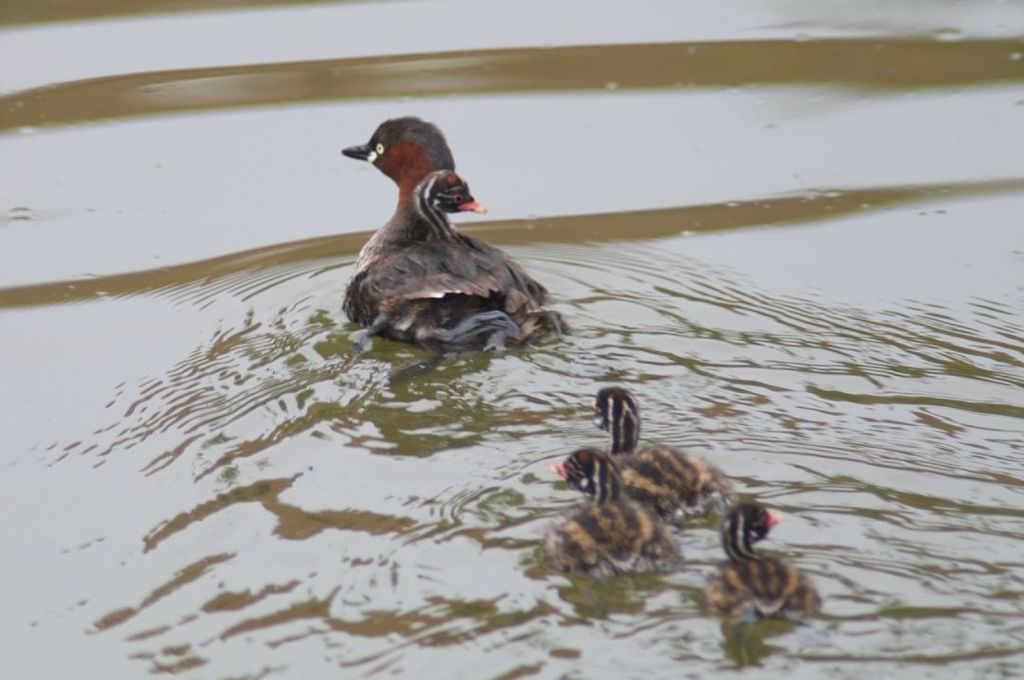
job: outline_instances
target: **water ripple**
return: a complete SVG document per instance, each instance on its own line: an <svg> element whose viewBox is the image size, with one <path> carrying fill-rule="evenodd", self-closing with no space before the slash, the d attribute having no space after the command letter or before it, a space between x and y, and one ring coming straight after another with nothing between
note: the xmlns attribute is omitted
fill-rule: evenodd
<svg viewBox="0 0 1024 680"><path fill-rule="evenodd" d="M1013 306L975 296L965 308L909 301L875 307L829 303L817 295L781 295L687 253L685 236L602 245L562 243L510 247L510 251L560 294L555 306L572 320L573 335L527 352L458 355L410 381L396 376L425 356L419 350L379 340L367 354L355 355L336 307L351 255L266 268L258 277L225 276L212 289L187 283L155 293L215 317L221 328L162 374L121 388L108 405L116 420L75 441L54 443L47 454L52 465L87 458L103 462L140 456L139 469L151 479L190 478L194 498L144 534L142 559L179 552L184 565L132 604L118 606L95 622L101 632L121 627L135 654L158 671L186 671L218 663L213 649L256 643L374 674L425 662L453 647L470 645L509 662L523 645L541 648L542 670L591 647L578 630L598 625L607 654L627 654L627 645L668 645L678 658L769 662L773 657L812 660L858 659L861 664L897 658L928 664L955 657L891 644L898 629L917 639L945 639L969 621L980 629L954 646L956 659L998 657L1014 646L1022 587L1017 540L1022 493L1021 316ZM575 502L545 470L571 446L604 444L586 412L596 384L626 382L644 405L646 439L681 445L717 463L746 494L761 496L790 517L770 543L811 573L825 594L831 630L808 633L768 624L753 636L725 627L712 643L698 605L701 578L721 557L713 521L694 522L679 536L690 565L685 573L594 582L587 579L555 580L541 566L536 545L548 522ZM203 536L233 527L226 551L207 556ZM296 570L295 559L318 566Z"/></svg>

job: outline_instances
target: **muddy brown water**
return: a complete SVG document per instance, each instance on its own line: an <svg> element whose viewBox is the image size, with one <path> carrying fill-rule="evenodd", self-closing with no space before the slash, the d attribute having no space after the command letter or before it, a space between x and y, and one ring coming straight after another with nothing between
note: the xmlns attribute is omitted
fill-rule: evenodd
<svg viewBox="0 0 1024 680"><path fill-rule="evenodd" d="M1024 12L1015 3L864 3L855 9L809 2L581 3L118 2L8 2L0 16L0 312L2 413L0 676L7 678L180 676L190 678L418 677L517 678L705 677L713 672L758 677L1020 677L1024 670ZM577 500L546 468L573 446L602 443L587 414L591 394L604 384L627 384L643 403L646 439L681 446L714 460L741 488L787 515L768 545L811 573L826 600L823 615L804 626L770 621L747 626L701 614L699 587L721 556L712 518L692 522L678 536L689 564L679 573L601 579L567 578L545 571L537 551L545 526ZM337 154L342 146L363 142L382 118L415 113L444 126L463 174L492 214L459 225L505 247L550 288L574 332L530 351L462 355L407 381L393 377L425 354L387 341L356 357L339 303L358 248L391 211L395 190L381 174Z"/></svg>

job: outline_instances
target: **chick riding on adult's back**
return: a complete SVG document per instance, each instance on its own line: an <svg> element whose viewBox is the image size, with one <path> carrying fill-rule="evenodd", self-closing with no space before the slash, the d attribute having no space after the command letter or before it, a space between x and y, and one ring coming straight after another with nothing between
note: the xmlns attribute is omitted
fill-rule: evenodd
<svg viewBox="0 0 1024 680"><path fill-rule="evenodd" d="M350 319L368 328L367 333L414 343L440 352L500 348L509 345L523 345L552 331L561 332L561 316L542 307L548 300L548 291L502 251L478 239L459 233L448 221L446 212L482 211L469 192L468 185L454 173L455 163L442 132L435 126L412 116L384 121L366 144L345 149L343 154L372 163L399 186L398 204L393 215L362 248L356 263L356 272L346 291L344 309Z"/></svg>

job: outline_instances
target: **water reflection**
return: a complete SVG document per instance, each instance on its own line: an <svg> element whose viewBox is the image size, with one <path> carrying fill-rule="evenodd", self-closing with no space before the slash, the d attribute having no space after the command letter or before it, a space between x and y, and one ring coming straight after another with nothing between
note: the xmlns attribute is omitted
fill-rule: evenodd
<svg viewBox="0 0 1024 680"><path fill-rule="evenodd" d="M293 63L220 67L103 77L0 95L0 130L176 112L323 100L411 96L426 97L458 92L461 96L521 92L608 91L608 82L615 83L615 90L822 83L842 87L900 90L1007 83L1024 79L1021 63L1007 57L1021 50L1017 40L978 39L949 42L921 39L871 37L867 39L848 39L698 42L663 44L575 46L448 52Z"/></svg>
<svg viewBox="0 0 1024 680"><path fill-rule="evenodd" d="M599 242L661 238L674 235L768 228L789 224L825 221L942 198L950 199L1020 192L1024 187L1022 177L953 183L821 190L812 190L794 195L650 210L496 221L471 226L464 231L500 245L517 244ZM368 233L349 233L269 246L195 262L129 273L0 289L0 308L49 305L155 292L179 304L202 307L224 295L234 295L245 301L267 288L298 278L326 277L345 279L344 269L351 264L350 254L357 251L368 237ZM986 317L996 316L986 326L1015 312L1000 301L979 301ZM996 330L1013 341L1012 328L996 326Z"/></svg>
<svg viewBox="0 0 1024 680"><path fill-rule="evenodd" d="M633 633L655 644L664 626L699 623L699 575L720 557L714 523L692 523L682 537L692 567L683 575L564 580L547 573L534 554L543 528L574 499L543 474L544 464L571 446L604 441L588 422L586 406L597 380L627 380L645 402L650 439L682 444L710 457L747 488L795 517L784 538L787 552L822 585L829 614L854 627L865 615L902 620L891 604L894 592L909 606L935 605L948 615L964 600L964 578L977 594L1005 591L1018 581L1008 563L1021 512L1012 509L1024 481L1007 466L995 476L992 463L1021 414L993 390L1021 384L1011 341L993 329L1017 324L994 303L978 303L990 320L982 327L938 307L871 310L773 294L684 254L686 239L625 243L612 250L590 245L513 246L514 255L568 296L558 303L574 320L574 336L529 352L457 356L408 381L393 381L394 370L424 356L418 350L382 341L367 355L351 355L349 333L316 295L290 310L252 310L238 329L221 331L158 381L126 389L119 426L90 436L93 457L163 449L142 468L146 475L163 475L184 464L206 496L140 537L148 555L194 541L214 527L239 520L283 541L203 557L182 568L138 604L112 611L95 624L101 631L123 626L159 602L174 613L149 616L128 634L154 668L174 667L163 650L193 626L224 642L258 633L271 648L320 640L341 665L400 667L410 649L537 637L541 628L599 621L643 621ZM787 624L725 625L721 649L737 666L758 665L811 644ZM223 569L267 560L288 562L289 543L305 543L314 554L336 551L360 576L320 567L305 577L288 570L254 580ZM302 283L302 277L269 277L263 292ZM974 561L963 556L994 541L1000 555ZM176 661L190 668L208 657L191 648ZM173 595L187 585L198 586L191 605ZM976 416L991 420L988 434L967 423ZM352 636L378 638L379 644L349 646ZM949 445L970 431L971 448ZM986 617L1002 609L991 600Z"/></svg>
<svg viewBox="0 0 1024 680"><path fill-rule="evenodd" d="M724 620L721 625L722 639L722 647L726 654L738 667L755 666L760 665L767 656L787 651L784 647L774 646L769 643L769 639L792 632L794 626L791 622L780 620L771 620L749 623L732 620Z"/></svg>

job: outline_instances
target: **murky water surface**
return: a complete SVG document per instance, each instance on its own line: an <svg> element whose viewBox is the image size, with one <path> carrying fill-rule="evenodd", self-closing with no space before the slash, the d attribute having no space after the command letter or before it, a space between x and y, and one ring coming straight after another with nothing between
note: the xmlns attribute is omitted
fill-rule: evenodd
<svg viewBox="0 0 1024 680"><path fill-rule="evenodd" d="M0 12L0 307L2 413L0 676L133 678L170 672L188 678L438 677L699 677L742 670L747 677L1020 677L1024 671L1024 10L1008 2L917 3L716 2L608 3L97 1L59 4L16 0ZM721 556L712 520L693 521L679 536L689 566L679 573L606 579L566 578L544 570L537 549L545 527L576 500L546 469L573 446L603 443L586 413L592 393L613 382L628 385L643 402L646 439L681 446L711 458L742 488L788 515L769 543L813 575L825 599L824 615L807 625L728 623L700 614L699 587ZM574 333L528 352L462 355L407 381L394 376L426 355L387 341L356 357L340 304L356 251L393 208L394 188L381 174L338 155L339 147L363 142L382 118L413 113L443 125L463 173L492 214L461 227L504 246L552 290Z"/></svg>

